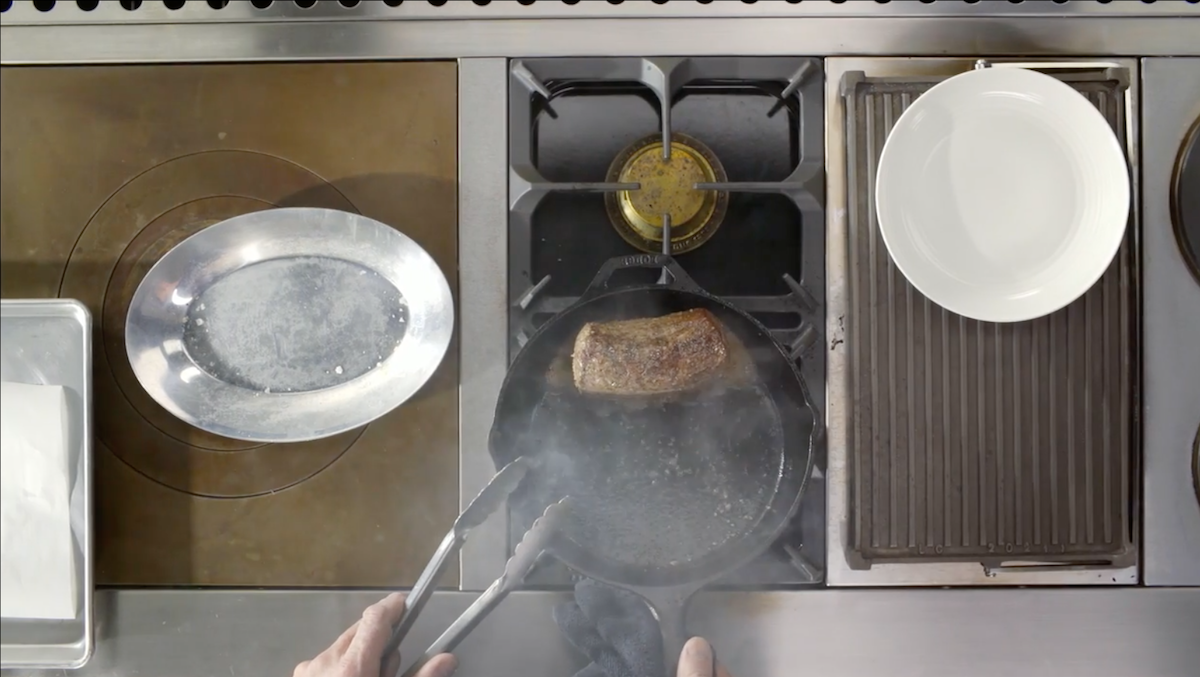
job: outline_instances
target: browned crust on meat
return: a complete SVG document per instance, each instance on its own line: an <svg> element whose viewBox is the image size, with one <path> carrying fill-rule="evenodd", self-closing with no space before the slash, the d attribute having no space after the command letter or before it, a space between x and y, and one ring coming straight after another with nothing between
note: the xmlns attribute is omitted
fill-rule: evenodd
<svg viewBox="0 0 1200 677"><path fill-rule="evenodd" d="M718 320L706 309L694 309L659 317L586 324L577 335L572 356L572 370L576 388L583 393L618 395L646 395L678 392L702 385L721 370L729 355L725 334Z"/></svg>

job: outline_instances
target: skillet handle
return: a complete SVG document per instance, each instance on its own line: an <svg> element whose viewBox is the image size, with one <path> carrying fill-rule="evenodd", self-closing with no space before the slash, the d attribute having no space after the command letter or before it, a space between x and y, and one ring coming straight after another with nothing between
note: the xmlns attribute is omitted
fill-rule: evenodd
<svg viewBox="0 0 1200 677"><path fill-rule="evenodd" d="M705 293L670 255L650 253L616 257L606 260L583 293L582 298L589 298L610 290L610 282L613 275L619 271L632 268L651 268L666 270L668 281L660 286L668 289L698 293Z"/></svg>
<svg viewBox="0 0 1200 677"><path fill-rule="evenodd" d="M679 661L683 648L690 636L686 628L686 612L694 589L665 588L657 589L638 588L637 592L647 601L658 620L662 636L664 657L663 664L666 670L666 675L673 677L677 672Z"/></svg>

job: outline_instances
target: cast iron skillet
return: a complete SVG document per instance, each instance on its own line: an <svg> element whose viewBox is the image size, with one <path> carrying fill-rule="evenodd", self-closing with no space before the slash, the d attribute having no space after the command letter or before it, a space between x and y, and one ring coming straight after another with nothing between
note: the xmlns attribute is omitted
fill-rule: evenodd
<svg viewBox="0 0 1200 677"><path fill-rule="evenodd" d="M548 551L579 574L635 592L648 601L662 626L666 664L672 671L687 637L684 620L687 602L698 588L756 558L772 544L795 513L808 478L822 426L795 364L758 320L700 289L669 256L646 254L608 260L579 301L540 328L514 360L501 390L488 446L498 468L525 454L539 463L509 505L517 526L528 526L550 502L569 495L572 518ZM582 395L574 387L570 374L570 355L578 331L587 322L651 317L694 308L708 309L748 354L750 379L682 397L625 399ZM611 290L608 282L616 271L633 267L666 269L668 283Z"/></svg>

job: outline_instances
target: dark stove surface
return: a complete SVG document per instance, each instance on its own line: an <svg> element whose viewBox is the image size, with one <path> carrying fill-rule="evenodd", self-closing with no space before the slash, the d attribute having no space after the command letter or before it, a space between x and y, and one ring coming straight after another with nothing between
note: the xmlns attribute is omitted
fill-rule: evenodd
<svg viewBox="0 0 1200 677"><path fill-rule="evenodd" d="M757 317L793 352L812 393L824 392L824 354L818 347L824 304L823 114L824 92L819 62L804 58L763 57L755 58L620 58L544 59L512 62L510 84L510 295L515 306L510 357L544 320L572 304L605 260L638 251L619 234L604 200L629 186L607 181L613 161L650 134L681 133L711 149L727 180L714 183L728 199L723 218L711 238L697 248L677 255L677 260L701 287ZM642 271L647 277L622 281L653 282L655 273Z"/></svg>
<svg viewBox="0 0 1200 677"><path fill-rule="evenodd" d="M1185 139L1178 162L1173 189L1172 208L1176 232L1185 259L1196 278L1200 282L1200 119L1196 120Z"/></svg>
<svg viewBox="0 0 1200 677"><path fill-rule="evenodd" d="M659 105L650 88L637 82L611 87L569 82L549 84L555 118L541 110L536 120L534 167L548 179L558 182L604 182L611 160L631 144L659 129ZM781 87L708 83L683 86L671 109L673 128L705 143L720 160L730 181L784 182L798 165L798 102L771 116ZM803 215L786 195L732 193L724 220L708 242L676 259L704 289L716 295L781 295L790 292L781 275L801 279ZM603 261L632 251L609 222L602 193L557 192L549 194L532 216L532 280L550 276L546 293L579 296Z"/></svg>
<svg viewBox="0 0 1200 677"><path fill-rule="evenodd" d="M808 58L758 57L753 58L593 58L514 61L510 69L510 357L514 357L540 323L574 303L606 260L639 252L618 230L605 200L631 187L612 181L616 164L651 135L679 134L709 150L725 175L708 187L727 198L723 217L706 242L674 257L699 286L758 318L796 358L817 407L824 408L825 356L820 336L824 321L824 85L819 62ZM765 556L717 584L765 587L822 582L825 545L824 448L817 450L817 466L799 512L786 533ZM565 585L571 581L571 572L553 564L536 570L527 580L533 585ZM651 283L658 277L658 271L632 270L615 283ZM510 546L528 526L511 519Z"/></svg>
<svg viewBox="0 0 1200 677"><path fill-rule="evenodd" d="M455 177L457 68L453 63L214 64L58 67L47 70L0 68L0 239L4 298L68 297L85 303L93 317L96 583L124 587L390 587L412 585L458 513L459 403L458 351L452 349L421 395L365 427L309 443L259 444L224 438L192 427L157 404L135 377L125 349L125 321L132 295L152 265L184 238L223 219L278 206L336 208L400 226L449 272L458 268ZM395 101L420 91L422 105L394 111ZM326 143L321 130L338 128L338 143Z"/></svg>

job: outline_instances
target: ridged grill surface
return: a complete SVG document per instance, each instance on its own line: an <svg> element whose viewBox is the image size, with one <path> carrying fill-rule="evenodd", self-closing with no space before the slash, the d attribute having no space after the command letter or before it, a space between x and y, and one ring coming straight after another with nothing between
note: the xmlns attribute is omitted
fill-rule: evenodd
<svg viewBox="0 0 1200 677"><path fill-rule="evenodd" d="M918 292L893 264L879 232L874 203L875 175L884 140L902 111L939 80L873 80L851 72L845 82L850 207L848 253L849 311L845 319L850 371L851 550L865 562L893 560L953 560L1110 561L1133 556L1131 478L1137 432L1138 390L1138 265L1136 228L1131 227L1110 268L1092 289L1065 309L1035 321L1001 324L974 321L942 309ZM1122 139L1126 130L1124 78L1107 71L1059 75L1096 105Z"/></svg>

